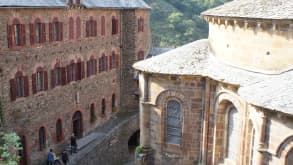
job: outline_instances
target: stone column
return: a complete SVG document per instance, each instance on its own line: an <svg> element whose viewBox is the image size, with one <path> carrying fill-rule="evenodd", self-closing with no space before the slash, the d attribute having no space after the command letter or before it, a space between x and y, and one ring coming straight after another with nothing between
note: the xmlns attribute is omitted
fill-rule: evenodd
<svg viewBox="0 0 293 165"><path fill-rule="evenodd" d="M255 159L255 163L258 164L263 164L264 159L264 155L262 151L264 151L266 146L265 138L267 123L267 116L261 111L259 116L260 130L259 135L256 140L257 143L254 145L258 145L256 147Z"/></svg>
<svg viewBox="0 0 293 165"><path fill-rule="evenodd" d="M145 73L140 73L139 76L139 81L140 93L141 93L139 109L140 107L140 143L143 147L144 149L148 150L150 147L150 111L148 103L149 99L148 92L148 75Z"/></svg>

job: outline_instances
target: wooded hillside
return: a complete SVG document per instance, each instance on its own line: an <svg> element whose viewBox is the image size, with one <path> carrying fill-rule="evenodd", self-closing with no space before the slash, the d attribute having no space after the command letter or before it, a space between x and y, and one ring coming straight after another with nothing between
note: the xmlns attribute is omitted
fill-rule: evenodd
<svg viewBox="0 0 293 165"><path fill-rule="evenodd" d="M202 12L209 8L217 6L230 0L144 0L152 7L151 16L151 23L153 42L153 46L158 47L174 47L182 45L192 41L197 40L203 38L207 38L208 32L208 25L200 14Z"/></svg>

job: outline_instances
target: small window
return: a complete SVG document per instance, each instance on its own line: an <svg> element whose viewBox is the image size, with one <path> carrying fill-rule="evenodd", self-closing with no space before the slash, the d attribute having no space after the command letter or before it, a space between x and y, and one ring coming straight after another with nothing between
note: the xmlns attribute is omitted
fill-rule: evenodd
<svg viewBox="0 0 293 165"><path fill-rule="evenodd" d="M15 46L24 46L26 42L25 25L26 24L21 24L19 20L18 19L14 19L12 25L8 25L7 29L7 33L8 47L11 48Z"/></svg>
<svg viewBox="0 0 293 165"><path fill-rule="evenodd" d="M57 63L54 68L54 69L51 70L51 87L54 88L56 86L65 85L66 83L66 72L65 68L60 66L60 63Z"/></svg>
<svg viewBox="0 0 293 165"><path fill-rule="evenodd" d="M112 19L112 35L118 34L118 19L113 16Z"/></svg>
<svg viewBox="0 0 293 165"><path fill-rule="evenodd" d="M95 122L97 118L96 119L95 110L95 106L92 102L92 104L90 104L90 122L93 123Z"/></svg>
<svg viewBox="0 0 293 165"><path fill-rule="evenodd" d="M72 61L70 65L67 66L67 80L68 82L75 81L76 72L76 68L74 67L76 67L74 61Z"/></svg>
<svg viewBox="0 0 293 165"><path fill-rule="evenodd" d="M23 76L22 71L21 73L20 71L16 73L15 78L11 79L10 82L10 89L11 101L13 101L17 98L21 97L25 97L29 95L29 87L28 82L29 84L28 76Z"/></svg>
<svg viewBox="0 0 293 165"><path fill-rule="evenodd" d="M108 67L108 59L106 55L105 57L105 53L104 55L103 53L101 58L99 58L99 72L107 71Z"/></svg>
<svg viewBox="0 0 293 165"><path fill-rule="evenodd" d="M63 39L63 22L59 22L57 18L54 18L53 22L49 23L50 39L50 41L62 41Z"/></svg>
<svg viewBox="0 0 293 165"><path fill-rule="evenodd" d="M56 138L57 142L63 141L62 140L62 123L61 119L58 119L56 123Z"/></svg>
<svg viewBox="0 0 293 165"><path fill-rule="evenodd" d="M44 43L46 40L46 34L45 27L45 23L41 23L41 21L38 17L33 24L32 22L30 25L30 39L31 45L34 45L36 42L37 44Z"/></svg>
<svg viewBox="0 0 293 165"><path fill-rule="evenodd" d="M83 62L79 60L76 64L76 80L82 80L84 77L84 62Z"/></svg>
<svg viewBox="0 0 293 165"><path fill-rule="evenodd" d="M74 20L71 16L69 19L69 38L70 40L74 39Z"/></svg>
<svg viewBox="0 0 293 165"><path fill-rule="evenodd" d="M143 51L139 51L137 56L137 60L144 60L144 52Z"/></svg>
<svg viewBox="0 0 293 165"><path fill-rule="evenodd" d="M138 32L143 32L144 28L144 20L141 16L138 20Z"/></svg>
<svg viewBox="0 0 293 165"><path fill-rule="evenodd" d="M166 131L166 139L167 143L180 145L181 143L182 130L181 113L181 106L179 102L175 100L171 100L167 102L167 119L166 124L167 122Z"/></svg>
<svg viewBox="0 0 293 165"><path fill-rule="evenodd" d="M46 148L46 134L44 126L43 128L42 126L39 130L39 150L42 151Z"/></svg>
<svg viewBox="0 0 293 165"><path fill-rule="evenodd" d="M110 61L110 63L109 66L110 64L109 68L111 69L116 68L117 63L116 60L116 55L114 51L113 50L111 57L110 55L110 60L109 58Z"/></svg>
<svg viewBox="0 0 293 165"><path fill-rule="evenodd" d="M91 58L88 62L87 60L87 75L88 77L92 75L95 75L97 71L97 60L92 57Z"/></svg>
<svg viewBox="0 0 293 165"><path fill-rule="evenodd" d="M105 116L106 108L106 103L105 99L102 99L101 113L102 116Z"/></svg>
<svg viewBox="0 0 293 165"><path fill-rule="evenodd" d="M86 37L95 37L97 34L97 24L96 20L93 19L93 17L89 17L91 18L87 21L86 22Z"/></svg>
<svg viewBox="0 0 293 165"><path fill-rule="evenodd" d="M33 92L34 94L40 91L48 90L47 89L47 79L48 81L47 71L45 71L41 68L38 68L36 73L32 75L32 82Z"/></svg>

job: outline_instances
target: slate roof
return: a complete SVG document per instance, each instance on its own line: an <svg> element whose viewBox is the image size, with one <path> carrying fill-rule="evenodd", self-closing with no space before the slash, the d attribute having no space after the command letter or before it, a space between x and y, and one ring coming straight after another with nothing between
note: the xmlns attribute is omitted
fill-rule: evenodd
<svg viewBox="0 0 293 165"><path fill-rule="evenodd" d="M202 15L213 16L232 17L249 18L270 19L293 19L293 0L234 0L234 1L226 3L225 4L206 11L202 13Z"/></svg>
<svg viewBox="0 0 293 165"><path fill-rule="evenodd" d="M82 3L85 7L90 8L128 8L133 9L138 8L147 9L151 9L151 7L142 0L82 0Z"/></svg>
<svg viewBox="0 0 293 165"><path fill-rule="evenodd" d="M0 0L0 7L53 7L51 8L58 7L67 7L67 5L65 1L63 0Z"/></svg>
<svg viewBox="0 0 293 165"><path fill-rule="evenodd" d="M135 69L150 73L180 75L197 75L210 78L222 82L239 85L239 89L238 94L248 102L254 105L267 108L273 110L281 111L281 112L293 115L293 86L289 84L293 84L293 71L286 72L279 75L269 75L248 71L228 65L218 59L209 52L208 39L199 40L162 54L136 63L133 66Z"/></svg>
<svg viewBox="0 0 293 165"><path fill-rule="evenodd" d="M81 4L85 6L87 8L118 8L137 9L151 9L151 7L142 0L81 0ZM63 0L0 0L0 7L20 7L35 8L39 7L52 8L59 8L68 7L67 3Z"/></svg>

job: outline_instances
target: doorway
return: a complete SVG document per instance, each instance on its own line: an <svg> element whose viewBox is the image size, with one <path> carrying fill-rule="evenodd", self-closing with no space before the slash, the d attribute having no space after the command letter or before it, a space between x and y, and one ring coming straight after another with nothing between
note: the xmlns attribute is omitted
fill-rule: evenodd
<svg viewBox="0 0 293 165"><path fill-rule="evenodd" d="M18 154L20 158L19 161L19 165L27 165L27 156L26 149L27 151L26 146L27 148L26 144L26 140L25 136L21 135L23 136L20 136L20 139L22 150L20 150L19 149Z"/></svg>
<svg viewBox="0 0 293 165"><path fill-rule="evenodd" d="M133 133L131 137L129 138L128 143L128 148L129 154L134 154L135 149L138 145L139 147L140 135L140 130L137 130L137 131Z"/></svg>
<svg viewBox="0 0 293 165"><path fill-rule="evenodd" d="M82 115L80 111L76 111L78 112L75 112L72 119L73 129L73 134L74 134L76 138L81 138L83 133L82 119Z"/></svg>

